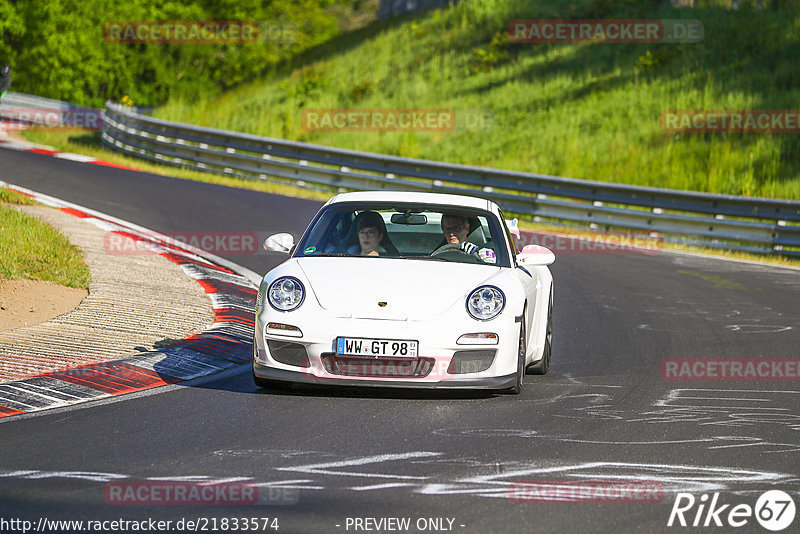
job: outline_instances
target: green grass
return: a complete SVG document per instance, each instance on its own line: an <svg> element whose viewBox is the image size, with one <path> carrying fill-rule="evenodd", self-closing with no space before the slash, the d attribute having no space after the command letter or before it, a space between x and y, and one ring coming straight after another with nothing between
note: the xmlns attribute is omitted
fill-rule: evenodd
<svg viewBox="0 0 800 534"><path fill-rule="evenodd" d="M18 192L14 190L4 188L0 188L0 203L14 204L19 205L32 205L36 203L29 197Z"/></svg>
<svg viewBox="0 0 800 534"><path fill-rule="evenodd" d="M729 2L697 0L695 9L672 9L667 2L651 0L578 0L568 3L552 0L473 0L389 24L377 23L294 59L269 75L201 103L175 98L155 112L161 118L275 137L389 154L596 180L728 194L800 199L800 141L796 134L665 134L658 119L666 109L796 109L800 72L796 67L796 52L800 47L800 10L793 8L753 10L747 1L739 11L728 10ZM695 44L511 44L506 36L509 20L534 18L700 19L704 25L705 40ZM450 132L306 132L301 125L302 111L323 108L452 108L460 118L472 110L485 110L491 121L478 128L459 127Z"/></svg>
<svg viewBox="0 0 800 534"><path fill-rule="evenodd" d="M20 279L27 279L49 281L69 287L89 289L90 273L84 261L82 252L51 226L4 203L15 204L32 204L29 198L12 191L0 188L0 248L3 252L0 256L0 278L9 280Z"/></svg>

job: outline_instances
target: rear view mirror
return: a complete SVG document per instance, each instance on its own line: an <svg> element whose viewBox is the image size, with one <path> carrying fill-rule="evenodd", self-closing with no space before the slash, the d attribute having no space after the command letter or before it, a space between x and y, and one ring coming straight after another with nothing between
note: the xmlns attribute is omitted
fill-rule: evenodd
<svg viewBox="0 0 800 534"><path fill-rule="evenodd" d="M263 248L268 251L272 251L284 253L289 253L294 245L294 239L292 235L288 233L278 233L270 236L264 241Z"/></svg>
<svg viewBox="0 0 800 534"><path fill-rule="evenodd" d="M426 215L420 214L411 213L405 212L407 213L396 213L392 214L391 219L391 223L395 224L406 225L426 225L428 220Z"/></svg>

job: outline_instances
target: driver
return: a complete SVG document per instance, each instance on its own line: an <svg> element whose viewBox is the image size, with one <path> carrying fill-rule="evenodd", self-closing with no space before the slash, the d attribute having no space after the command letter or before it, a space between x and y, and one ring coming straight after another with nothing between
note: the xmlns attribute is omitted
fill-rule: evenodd
<svg viewBox="0 0 800 534"><path fill-rule="evenodd" d="M466 216L451 214L443 214L441 221L441 226L444 236L446 244L459 244L459 249L469 254L475 254L478 249L476 245L466 240L469 232L469 223Z"/></svg>
<svg viewBox="0 0 800 534"><path fill-rule="evenodd" d="M441 222L441 226L445 241L445 246L452 245L456 248L468 254L476 256L482 261L486 263L495 263L496 260L494 251L489 248L480 248L467 240L470 228L469 221L466 216L454 214L443 214Z"/></svg>

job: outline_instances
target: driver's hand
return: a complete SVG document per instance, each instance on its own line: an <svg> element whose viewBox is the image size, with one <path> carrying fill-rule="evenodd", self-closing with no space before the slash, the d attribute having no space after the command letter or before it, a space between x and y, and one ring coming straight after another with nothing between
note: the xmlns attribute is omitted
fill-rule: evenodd
<svg viewBox="0 0 800 534"><path fill-rule="evenodd" d="M470 242L466 241L460 243L460 250L468 254L474 254L478 250L478 246Z"/></svg>

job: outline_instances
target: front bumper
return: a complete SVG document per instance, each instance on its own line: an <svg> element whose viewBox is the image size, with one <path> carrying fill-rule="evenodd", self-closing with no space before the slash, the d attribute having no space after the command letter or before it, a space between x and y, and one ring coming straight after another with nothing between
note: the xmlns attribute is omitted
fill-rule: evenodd
<svg viewBox="0 0 800 534"><path fill-rule="evenodd" d="M273 310L262 310L256 318L254 346L254 376L265 379L315 384L319 383L389 387L488 389L501 389L514 386L517 367L517 351L519 335L519 319L510 313L491 321L479 322L470 318L445 320L441 317L432 317L426 320L385 320L345 317L324 314L304 317L301 313L277 313ZM401 340L410 339L419 341L419 356L410 365L408 360L375 360L368 358L353 358L348 362L339 362L340 367L336 368L335 340L337 336ZM472 373L465 368L451 367L455 355L470 352L493 352L491 364ZM462 334L488 332L497 334L497 344L464 343L458 341ZM288 324L298 328L299 337L266 333L266 325L271 322ZM301 356L293 358L275 357L269 345L274 342L291 345ZM361 368L372 372L360 373Z"/></svg>
<svg viewBox="0 0 800 534"><path fill-rule="evenodd" d="M514 386L516 378L516 374L498 377L476 378L450 378L434 382L430 381L415 380L383 379L377 380L366 378L352 378L339 376L321 377L308 372L303 372L272 368L253 361L253 374L259 378L287 382L313 384L383 387L438 389L472 389L495 390L505 389Z"/></svg>

